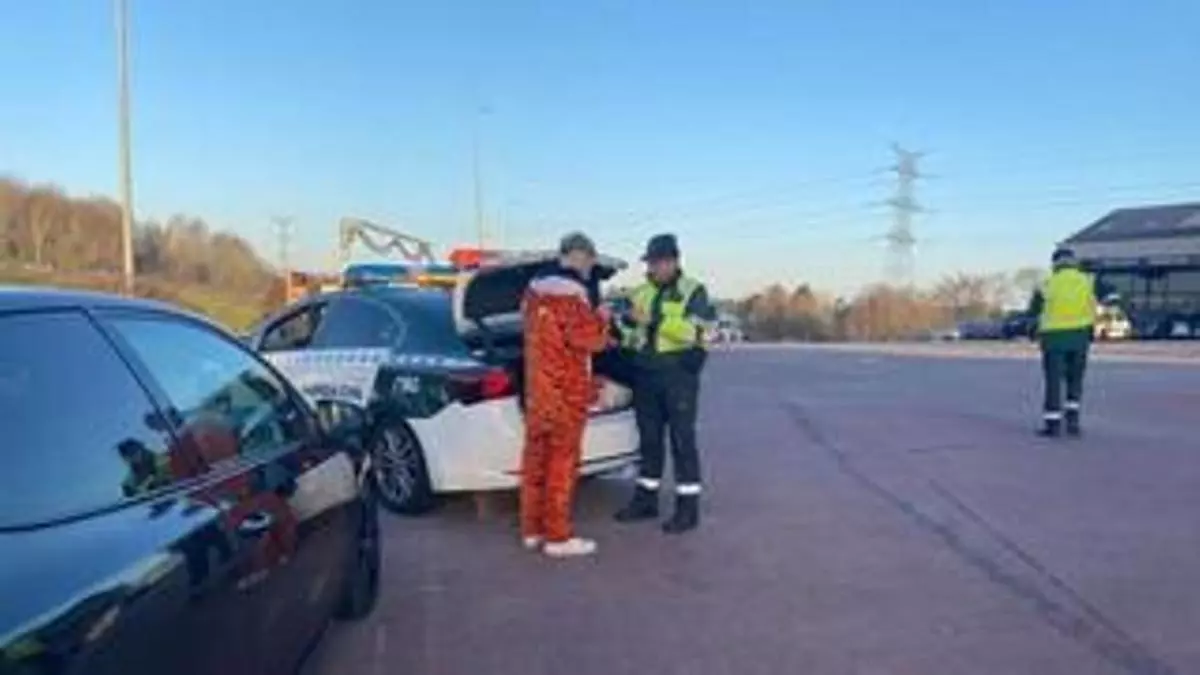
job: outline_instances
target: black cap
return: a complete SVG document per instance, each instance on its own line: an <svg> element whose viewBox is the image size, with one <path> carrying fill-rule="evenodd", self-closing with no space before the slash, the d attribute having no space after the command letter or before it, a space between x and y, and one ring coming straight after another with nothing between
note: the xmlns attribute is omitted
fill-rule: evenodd
<svg viewBox="0 0 1200 675"><path fill-rule="evenodd" d="M666 259L677 259L681 256L675 235L666 233L653 236L649 241L642 259L647 262Z"/></svg>
<svg viewBox="0 0 1200 675"><path fill-rule="evenodd" d="M118 451L121 456L127 458L134 458L149 451L145 445L138 441L133 439L127 439L122 441L118 445Z"/></svg>
<svg viewBox="0 0 1200 675"><path fill-rule="evenodd" d="M1062 264L1071 264L1077 262L1075 254L1072 249L1064 247L1059 247L1054 252L1052 256L1052 263L1057 265Z"/></svg>
<svg viewBox="0 0 1200 675"><path fill-rule="evenodd" d="M581 232L571 232L564 236L560 242L559 251L561 255L566 255L573 252L582 252L593 257L597 257L597 250L593 241L586 235Z"/></svg>

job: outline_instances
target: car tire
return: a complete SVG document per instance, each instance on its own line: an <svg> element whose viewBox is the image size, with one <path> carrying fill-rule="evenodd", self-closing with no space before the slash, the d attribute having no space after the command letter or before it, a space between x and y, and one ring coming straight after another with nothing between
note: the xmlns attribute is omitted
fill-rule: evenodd
<svg viewBox="0 0 1200 675"><path fill-rule="evenodd" d="M395 514L413 516L424 514L431 510L436 503L421 444L412 429L403 422L391 422L383 425L373 438L371 448L373 466L371 476L375 492L384 507Z"/></svg>
<svg viewBox="0 0 1200 675"><path fill-rule="evenodd" d="M371 614L378 602L380 591L380 578L382 566L382 545L378 517L378 510L373 488L369 488L362 501L363 516L359 533L348 562L343 590L335 615L336 619L351 621L364 619Z"/></svg>

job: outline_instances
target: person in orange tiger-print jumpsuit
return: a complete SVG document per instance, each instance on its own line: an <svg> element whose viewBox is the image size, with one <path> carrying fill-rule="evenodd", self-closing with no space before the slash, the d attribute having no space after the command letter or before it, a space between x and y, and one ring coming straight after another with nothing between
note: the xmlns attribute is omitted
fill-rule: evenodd
<svg viewBox="0 0 1200 675"><path fill-rule="evenodd" d="M592 241L578 232L563 238L558 266L535 277L523 297L525 337L525 443L522 457L520 502L522 538L527 548L543 550L548 556L561 557L590 554L596 549L595 542L577 537L572 530L571 513L587 413L594 394L591 367L592 355L603 350L609 342L609 316L605 309L597 309L587 287L597 255Z"/></svg>

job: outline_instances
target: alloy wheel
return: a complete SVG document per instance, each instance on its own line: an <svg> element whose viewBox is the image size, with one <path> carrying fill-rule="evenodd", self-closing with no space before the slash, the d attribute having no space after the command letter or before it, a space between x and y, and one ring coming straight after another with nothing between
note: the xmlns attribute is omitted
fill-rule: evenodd
<svg viewBox="0 0 1200 675"><path fill-rule="evenodd" d="M379 435L376 442L374 471L377 487L386 498L395 503L405 503L412 498L417 485L419 469L419 449L411 434L402 429L387 428Z"/></svg>

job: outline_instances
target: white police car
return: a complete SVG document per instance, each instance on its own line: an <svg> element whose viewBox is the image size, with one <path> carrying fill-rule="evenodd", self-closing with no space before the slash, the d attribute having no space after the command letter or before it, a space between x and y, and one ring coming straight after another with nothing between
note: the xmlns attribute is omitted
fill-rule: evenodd
<svg viewBox="0 0 1200 675"><path fill-rule="evenodd" d="M527 254L462 273L452 291L380 284L312 296L282 310L262 323L249 342L309 397L318 400L340 400L369 408L380 429L373 445L375 478L382 503L395 513L416 514L429 510L439 493L513 488L518 484L523 432L520 395L523 365L520 299L532 276L556 257L550 254ZM585 435L581 473L588 475L623 468L635 460L637 437L629 389L599 376L597 397ZM605 259L604 278L612 276L624 263Z"/></svg>

